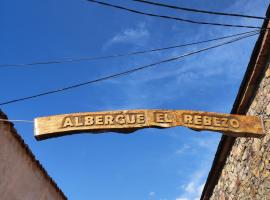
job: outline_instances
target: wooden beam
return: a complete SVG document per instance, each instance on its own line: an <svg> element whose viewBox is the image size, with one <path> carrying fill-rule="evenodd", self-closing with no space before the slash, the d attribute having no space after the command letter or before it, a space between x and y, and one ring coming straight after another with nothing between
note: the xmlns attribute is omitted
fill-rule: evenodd
<svg viewBox="0 0 270 200"><path fill-rule="evenodd" d="M121 111L91 112L56 115L54 116L35 118L35 136L37 140L48 139L46 138L57 137L80 132L85 132L98 133L107 132L130 133L140 129L153 127L158 128L168 128L178 126L183 126L198 131L204 130L220 132L227 135L238 137L260 137L264 136L262 124L260 118L255 116L249 116L225 114L221 114L217 113L196 111L180 110L125 110Z"/></svg>

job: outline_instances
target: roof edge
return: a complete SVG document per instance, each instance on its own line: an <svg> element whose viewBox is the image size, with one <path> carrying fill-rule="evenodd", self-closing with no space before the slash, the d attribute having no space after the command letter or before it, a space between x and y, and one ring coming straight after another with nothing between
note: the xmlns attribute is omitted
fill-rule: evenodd
<svg viewBox="0 0 270 200"><path fill-rule="evenodd" d="M41 164L35 157L35 156L29 147L24 141L22 137L20 135L15 128L13 123L8 121L3 121L3 124L8 124L6 125L10 126L10 131L21 146L25 151L27 155L31 158L32 162L35 163L35 164L47 181L56 189L57 193L58 193L66 200L68 199L63 192L58 186L55 181L51 178L45 169ZM8 120L8 118L6 114L0 109L0 119L3 119Z"/></svg>
<svg viewBox="0 0 270 200"><path fill-rule="evenodd" d="M270 42L270 34L268 30L261 32L257 40L250 59L248 66L241 84L236 98L231 111L231 114L246 114L247 111L254 97L256 92L263 73L267 67L265 64L267 58L263 55L267 49L269 54L270 48L265 48L265 41ZM212 195L214 189L219 179L227 158L230 153L236 138L234 137L223 135L218 146L217 151L215 155L213 163L209 173L203 190L201 196L200 200L209 200ZM265 19L263 23L262 28L269 27L269 19ZM270 16L270 3L266 12L266 17L269 18Z"/></svg>

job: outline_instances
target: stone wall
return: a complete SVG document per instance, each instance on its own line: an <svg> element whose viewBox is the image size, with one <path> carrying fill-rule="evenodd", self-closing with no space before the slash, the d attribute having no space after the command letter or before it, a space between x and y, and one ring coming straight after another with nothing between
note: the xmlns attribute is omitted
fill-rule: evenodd
<svg viewBox="0 0 270 200"><path fill-rule="evenodd" d="M24 143L23 141L9 122L0 121L0 199L3 200L63 200L67 198L64 195L60 190L50 178L40 164L35 160L33 155L29 149Z"/></svg>
<svg viewBox="0 0 270 200"><path fill-rule="evenodd" d="M255 97L249 108L247 115L254 115L263 116L266 135L263 139L250 138L237 138L227 159L219 180L214 190L210 199L213 200L232 200L236 199L241 200L270 200L270 67L268 61L268 68L260 84Z"/></svg>

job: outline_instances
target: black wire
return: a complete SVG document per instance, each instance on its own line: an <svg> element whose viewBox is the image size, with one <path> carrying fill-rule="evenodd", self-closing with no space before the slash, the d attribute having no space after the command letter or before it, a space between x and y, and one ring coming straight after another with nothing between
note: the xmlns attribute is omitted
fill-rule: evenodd
<svg viewBox="0 0 270 200"><path fill-rule="evenodd" d="M127 11L139 14L153 17L157 17L161 18L174 20L188 22L188 23L199 24L209 25L220 26L229 27L246 28L254 28L261 29L261 27L257 26L241 25L237 25L220 23L216 23L199 21L192 20L175 17L163 15L160 15L149 13L144 12L132 9L131 9L124 7L115 5L108 3L103 2L94 0L87 0L87 1L103 5L116 8Z"/></svg>
<svg viewBox="0 0 270 200"><path fill-rule="evenodd" d="M105 56L90 57L78 58L73 59L71 58L63 60L49 61L43 61L30 63L20 64L2 64L1 63L0 68L17 67L22 67L38 65L58 64L73 62L88 61L94 60L98 60L112 58L128 56L141 54L159 51L166 50L183 47L195 45L204 43L209 42L220 40L247 34L258 32L260 30L254 30L252 31L244 32L236 34L220 37L206 40L195 42L183 44L180 44L172 46L165 47L154 49L144 50L132 52L124 54L117 54Z"/></svg>
<svg viewBox="0 0 270 200"><path fill-rule="evenodd" d="M259 33L254 33L249 35L241 36L239 37L223 43L215 45L205 48L178 56L150 64L143 66L135 68L122 72L107 76L97 79L73 85L59 89L56 89L51 91L45 92L30 96L16 99L3 102L0 103L0 106L9 104L17 102L35 98L55 93L61 92L79 87L90 84L100 82L106 80L115 78L133 73L148 68L158 65L176 60L202 52L212 49L222 46L241 40L258 34Z"/></svg>
<svg viewBox="0 0 270 200"><path fill-rule="evenodd" d="M144 0L132 0L137 2L149 4L157 6L170 8L174 9L187 11L192 12L202 13L216 15L222 15L226 16L241 17L245 18L262 19L269 19L269 18L257 16L246 15L233 13L229 13L219 12L209 11L197 9L181 7L172 5L165 4L163 3L155 2Z"/></svg>

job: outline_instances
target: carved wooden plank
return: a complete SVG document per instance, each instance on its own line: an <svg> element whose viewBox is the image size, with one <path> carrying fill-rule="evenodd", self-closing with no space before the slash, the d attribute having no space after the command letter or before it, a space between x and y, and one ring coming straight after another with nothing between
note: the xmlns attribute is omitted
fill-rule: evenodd
<svg viewBox="0 0 270 200"><path fill-rule="evenodd" d="M35 119L35 135L36 139L40 140L48 138L62 136L82 132L101 133L106 132L130 133L139 129L152 127L161 128L166 128L178 126L182 126L190 128L197 131L205 130L221 132L225 134L237 137L260 137L264 136L262 124L260 118L255 116L234 115L217 113L196 111L180 110L124 110L122 111L90 112L58 115L38 118Z"/></svg>

